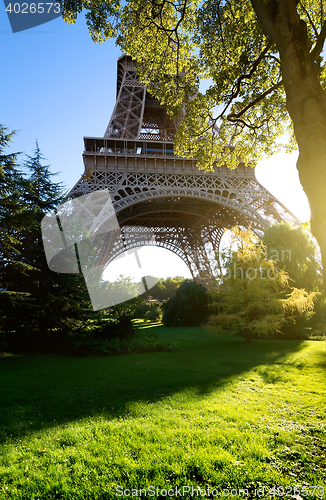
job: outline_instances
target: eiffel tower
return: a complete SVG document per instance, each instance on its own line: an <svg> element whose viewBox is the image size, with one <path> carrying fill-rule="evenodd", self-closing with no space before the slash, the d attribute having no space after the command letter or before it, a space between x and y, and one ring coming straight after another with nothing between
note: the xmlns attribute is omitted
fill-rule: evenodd
<svg viewBox="0 0 326 500"><path fill-rule="evenodd" d="M186 263L194 279L206 285L212 277L212 255L218 251L221 239L226 229L238 225L260 233L269 225L283 221L301 223L296 217L266 189L256 180L254 168L247 168L241 162L234 171L224 166L215 166L214 171L204 172L197 168L195 159L180 158L174 154L173 142L176 125L168 115L165 107L149 94L146 88L139 80L131 57L124 55L117 60L117 100L104 137L84 137L85 149L83 155L85 173L68 194L73 198L104 189L110 192L122 236L113 243L104 240L102 247L102 264L107 264L124 251L143 245L154 244L174 252Z"/></svg>

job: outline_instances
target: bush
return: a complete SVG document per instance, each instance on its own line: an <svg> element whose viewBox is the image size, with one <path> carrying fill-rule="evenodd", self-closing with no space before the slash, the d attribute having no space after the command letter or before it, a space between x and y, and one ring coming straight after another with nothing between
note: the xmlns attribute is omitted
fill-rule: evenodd
<svg viewBox="0 0 326 500"><path fill-rule="evenodd" d="M117 338L117 337L121 340L130 340L134 336L136 332L136 328L129 316L122 315L119 319L115 320L109 319L101 319L97 324L97 326L93 333L95 338L104 340L109 339Z"/></svg>
<svg viewBox="0 0 326 500"><path fill-rule="evenodd" d="M162 319L163 314L161 308L158 306L153 306L153 304L145 314L145 319L152 322L159 321Z"/></svg>
<svg viewBox="0 0 326 500"><path fill-rule="evenodd" d="M107 321L107 326L82 332L79 337L74 343L72 354L83 356L90 356L95 355L99 356L125 354L133 352L151 352L173 350L175 343L171 343L160 339L157 335L139 332L128 317L122 317L117 321Z"/></svg>
<svg viewBox="0 0 326 500"><path fill-rule="evenodd" d="M188 280L180 287L175 296L168 301L165 306L165 311L163 317L163 322L165 326L198 326L203 323L207 316L207 305L208 301L207 294L207 290L200 285L193 281Z"/></svg>

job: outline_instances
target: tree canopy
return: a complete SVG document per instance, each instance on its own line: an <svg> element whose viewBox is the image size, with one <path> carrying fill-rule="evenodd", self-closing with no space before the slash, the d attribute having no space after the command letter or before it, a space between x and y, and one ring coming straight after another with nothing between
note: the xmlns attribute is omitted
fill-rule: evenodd
<svg viewBox="0 0 326 500"><path fill-rule="evenodd" d="M323 0L207 0L126 0L62 0L65 21L74 22L78 13L85 9L88 26L94 41L99 42L115 36L119 46L135 60L141 78L153 95L166 105L178 128L174 149L181 156L197 157L199 167L210 169L215 162L235 168L240 158L248 165L252 165L265 155L271 155L283 147L290 151L298 145L299 151L298 168L301 182L310 203L312 232L320 244L325 268L326 256L326 177L325 173L326 143L326 70L322 55L326 34L326 11Z"/></svg>
<svg viewBox="0 0 326 500"><path fill-rule="evenodd" d="M202 3L191 0L154 0L149 1L131 0L121 4L118 0L97 2L89 1L72 2L68 0L64 4L65 20L73 22L78 12L85 8L89 28L94 41L100 41L116 35L119 46L134 58L141 79L146 84L151 93L164 103L179 125L175 147L179 154L198 158L199 167L212 168L214 161L225 162L231 167L237 166L240 157L248 163L260 157L263 152L270 153L276 149L275 139L291 126L285 107L285 95L281 80L280 65L275 45L265 37L250 2L222 1L208 0ZM206 79L209 87L204 92L200 83Z"/></svg>
<svg viewBox="0 0 326 500"><path fill-rule="evenodd" d="M149 290L148 295L158 300L167 300L176 294L177 291L184 282L185 278L181 276L176 276L174 277L162 278L158 279L157 283Z"/></svg>

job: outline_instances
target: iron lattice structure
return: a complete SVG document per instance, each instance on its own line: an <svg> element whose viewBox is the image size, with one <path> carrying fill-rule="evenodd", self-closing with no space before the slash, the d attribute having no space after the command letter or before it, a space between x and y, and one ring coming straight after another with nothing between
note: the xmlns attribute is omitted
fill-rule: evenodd
<svg viewBox="0 0 326 500"><path fill-rule="evenodd" d="M271 224L285 221L301 223L295 216L257 181L254 168L246 168L241 162L236 170L231 170L224 166L214 166L214 171L204 172L197 168L195 159L185 159L174 155L173 140L176 129L165 108L147 92L146 88L138 79L133 62L129 56L124 55L118 59L117 84L117 100L109 123L103 138L84 137L85 149L83 155L85 173L70 192L70 196L77 197L98 190L109 190L121 230L119 238L103 237L101 246L102 264L107 264L122 252L138 246L153 244L175 252L188 266L194 279L207 283L212 277L212 256L217 252L225 229L237 225L249 228L258 233Z"/></svg>

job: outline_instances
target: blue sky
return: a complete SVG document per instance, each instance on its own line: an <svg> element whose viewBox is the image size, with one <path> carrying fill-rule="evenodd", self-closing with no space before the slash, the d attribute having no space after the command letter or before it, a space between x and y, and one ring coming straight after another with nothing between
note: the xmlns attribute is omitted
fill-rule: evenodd
<svg viewBox="0 0 326 500"><path fill-rule="evenodd" d="M93 42L88 32L84 17L80 16L75 25L68 25L60 18L32 29L13 34L5 10L4 4L0 3L0 33L2 77L0 81L1 98L0 109L0 123L17 132L12 144L11 150L31 154L37 139L44 157L51 166L52 172L61 172L54 179L62 182L70 189L83 173L82 153L83 149L83 136L103 136L112 112L116 96L116 62L121 53L112 40L98 45ZM279 155L257 166L256 172L258 180L303 221L309 220L309 210L306 198L300 186L295 166L295 156ZM170 252L157 249L157 254L152 249L153 263L160 261L161 275L172 276L186 273L186 268L180 259ZM166 270L162 269L162 263L166 263ZM127 266L123 265L126 270L125 274L129 274Z"/></svg>
<svg viewBox="0 0 326 500"><path fill-rule="evenodd" d="M0 114L2 123L11 129L16 129L18 133L13 142L13 150L30 154L37 138L42 152L51 165L54 172L61 172L60 179L70 187L75 183L83 172L83 165L81 156L83 149L83 136L102 136L109 121L115 100L116 80L116 62L121 52L112 40L99 45L92 41L82 16L75 25L68 25L60 18L38 27L18 33L12 34L3 4L0 4L0 20L1 62L5 73L0 82L1 95Z"/></svg>

